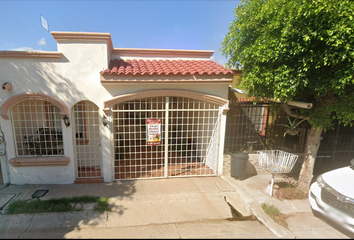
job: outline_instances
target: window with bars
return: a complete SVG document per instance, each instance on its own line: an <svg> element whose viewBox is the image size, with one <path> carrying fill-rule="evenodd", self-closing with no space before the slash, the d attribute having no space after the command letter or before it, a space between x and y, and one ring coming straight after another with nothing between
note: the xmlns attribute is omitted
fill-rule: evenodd
<svg viewBox="0 0 354 240"><path fill-rule="evenodd" d="M39 156L64 156L63 141L60 112L60 109L49 102L41 100L28 100L16 104L12 109L13 128L15 137L16 147L16 153L18 157Z"/></svg>

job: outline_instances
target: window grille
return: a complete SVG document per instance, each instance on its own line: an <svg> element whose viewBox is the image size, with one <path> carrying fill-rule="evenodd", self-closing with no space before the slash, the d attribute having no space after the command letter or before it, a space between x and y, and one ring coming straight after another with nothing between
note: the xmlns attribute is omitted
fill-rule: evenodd
<svg viewBox="0 0 354 240"><path fill-rule="evenodd" d="M46 101L38 100L27 100L29 101L24 101L17 104L13 107L11 113L12 113L13 127L16 145L16 153L18 157L25 156L63 156L64 154L60 112L59 108Z"/></svg>

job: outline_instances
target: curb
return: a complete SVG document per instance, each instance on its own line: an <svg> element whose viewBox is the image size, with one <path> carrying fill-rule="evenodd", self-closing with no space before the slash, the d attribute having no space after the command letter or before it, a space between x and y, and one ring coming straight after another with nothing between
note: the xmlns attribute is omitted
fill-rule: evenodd
<svg viewBox="0 0 354 240"><path fill-rule="evenodd" d="M269 216L265 213L259 203L253 198L248 194L246 192L243 188L237 185L233 182L233 180L228 177L221 175L220 177L234 187L239 195L244 200L246 205L250 208L250 210L255 217L272 232L277 236L280 238L296 238L295 234L290 231L284 227L278 224Z"/></svg>

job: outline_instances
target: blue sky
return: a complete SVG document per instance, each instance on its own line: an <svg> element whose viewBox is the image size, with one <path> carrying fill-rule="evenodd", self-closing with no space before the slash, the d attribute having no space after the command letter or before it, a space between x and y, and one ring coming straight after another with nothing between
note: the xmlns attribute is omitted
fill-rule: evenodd
<svg viewBox="0 0 354 240"><path fill-rule="evenodd" d="M110 33L114 48L141 48L164 49L209 50L214 50L212 59L223 65L228 61L220 52L221 43L234 17L234 10L240 1L230 0L211 0L207 1L199 0L192 1L186 0L173 1L163 0L154 1L142 0L120 1L116 0L104 1L55 1L51 0L33 1L8 1L0 0L0 50L57 51L56 42L50 33L52 31L85 32L93 32ZM41 26L40 14L47 20L49 27L49 33Z"/></svg>

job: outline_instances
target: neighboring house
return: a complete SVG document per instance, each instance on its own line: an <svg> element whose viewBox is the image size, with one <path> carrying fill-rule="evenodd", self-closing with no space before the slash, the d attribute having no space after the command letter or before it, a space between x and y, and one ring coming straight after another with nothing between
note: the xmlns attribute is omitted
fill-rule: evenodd
<svg viewBox="0 0 354 240"><path fill-rule="evenodd" d="M1 170L0 181L4 184L59 184L109 182L120 179L159 178L171 177L220 175L222 171L226 116L228 109L228 87L233 80L234 72L209 59L214 51L146 49L118 49L113 47L109 33L59 32L51 32L57 43L57 52L34 52L0 51L0 111L0 144Z"/></svg>

